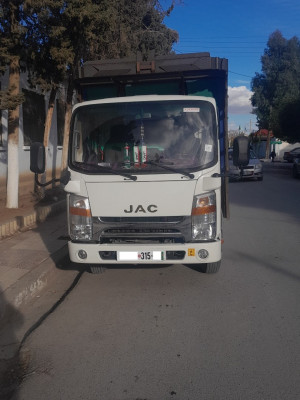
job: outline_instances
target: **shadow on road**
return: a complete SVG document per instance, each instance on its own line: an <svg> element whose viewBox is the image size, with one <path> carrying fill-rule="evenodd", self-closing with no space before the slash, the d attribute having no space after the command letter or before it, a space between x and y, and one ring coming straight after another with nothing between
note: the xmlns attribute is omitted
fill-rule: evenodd
<svg viewBox="0 0 300 400"><path fill-rule="evenodd" d="M28 359L26 353L19 352L19 343L15 332L22 326L24 321L21 313L7 302L0 286L0 319L1 323L0 330L0 396L1 400L9 400L14 394L14 399L17 399L18 387L23 378L28 366Z"/></svg>
<svg viewBox="0 0 300 400"><path fill-rule="evenodd" d="M30 352L25 345L28 338L64 300L77 284L83 272L82 266L72 264L68 258L67 241L66 237L67 225L66 210L58 209L54 207L54 211L45 222L37 222L35 228L16 234L1 244L2 255L1 264L6 266L10 277L4 285L5 292L0 287L0 400L17 399L19 387L26 372L27 368L31 368L30 363ZM49 297L50 300L37 307L34 313L35 302L42 296L42 292L49 287L50 282L56 278L57 272L62 269L69 270L75 273L69 273L65 282L56 293ZM9 302L4 296L4 292L9 294ZM40 212L40 203L35 211ZM13 306L16 302L18 309ZM47 202L43 205L47 208ZM25 311L30 308L30 312Z"/></svg>
<svg viewBox="0 0 300 400"><path fill-rule="evenodd" d="M300 282L300 273L298 274L287 270L286 266L282 267L278 266L271 262L266 262L265 259L261 259L252 255L247 254L247 260L253 262L254 264L264 268L272 271L273 272L283 275L283 276L293 280L294 282L295 280ZM241 259L245 257L245 254L241 252L237 251L236 253Z"/></svg>
<svg viewBox="0 0 300 400"><path fill-rule="evenodd" d="M288 165L284 169L274 168L271 165L264 169L264 180L260 182L253 180L246 180L229 183L229 198L230 204L236 204L240 207L247 207L283 213L298 218L300 217L299 198L300 200L300 181L293 178L291 171L292 166ZM270 196L266 196L266 191L272 194L270 202ZM282 194L285 193L284 204L282 201Z"/></svg>

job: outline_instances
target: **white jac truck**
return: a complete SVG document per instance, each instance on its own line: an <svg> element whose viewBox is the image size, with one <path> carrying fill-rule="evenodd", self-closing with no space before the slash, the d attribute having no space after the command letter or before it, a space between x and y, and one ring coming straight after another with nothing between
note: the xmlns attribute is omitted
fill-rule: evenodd
<svg viewBox="0 0 300 400"><path fill-rule="evenodd" d="M127 59L94 61L85 63L82 69L82 75L76 83L79 102L74 106L70 128L68 166L68 179L64 182L68 205L69 254L72 262L87 264L91 272L99 273L104 264L186 264L208 273L218 272L221 263L222 217L228 217L227 180L227 60L211 57L209 52L158 57L150 62L139 62ZM45 165L40 156L44 151L41 144L34 143L31 150L31 170L36 173L42 173ZM235 154L236 163L242 164L243 152L238 144Z"/></svg>

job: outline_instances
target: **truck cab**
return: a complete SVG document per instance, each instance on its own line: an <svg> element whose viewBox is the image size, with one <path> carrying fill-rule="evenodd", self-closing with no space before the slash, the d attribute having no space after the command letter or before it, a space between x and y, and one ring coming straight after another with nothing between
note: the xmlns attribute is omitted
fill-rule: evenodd
<svg viewBox="0 0 300 400"><path fill-rule="evenodd" d="M166 96L152 95L114 98L84 102L75 106L71 123L69 168L72 178L65 188L68 193L69 227L69 248L71 260L75 262L86 262L90 264L113 263L163 263L204 264L214 270L219 267L221 256L221 187L217 112L215 99L197 96Z"/></svg>
<svg viewBox="0 0 300 400"><path fill-rule="evenodd" d="M161 56L150 62L141 62L134 60L109 60L91 61L84 64L81 75L76 83L78 103L73 108L70 130L68 160L68 182L65 187L68 194L69 255L72 261L87 264L92 272L99 272L103 264L188 264L204 272L213 273L219 270L221 261L222 217L228 218L227 172L227 60L211 57L208 52L193 54ZM36 171L42 170L36 161Z"/></svg>

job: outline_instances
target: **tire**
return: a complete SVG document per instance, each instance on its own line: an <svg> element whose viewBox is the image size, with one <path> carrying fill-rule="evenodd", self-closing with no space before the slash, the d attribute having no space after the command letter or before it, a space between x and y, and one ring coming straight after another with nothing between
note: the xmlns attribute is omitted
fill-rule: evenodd
<svg viewBox="0 0 300 400"><path fill-rule="evenodd" d="M221 265L221 261L219 261L217 262L209 263L205 264L193 264L192 263L191 268L199 272L210 274L217 273L219 270Z"/></svg>
<svg viewBox="0 0 300 400"><path fill-rule="evenodd" d="M205 273L209 273L209 274L213 273L217 273L219 270L221 265L221 261L217 261L219 262L212 263L208 263L206 264L206 268Z"/></svg>
<svg viewBox="0 0 300 400"><path fill-rule="evenodd" d="M263 176L262 176L258 178L258 181L263 181Z"/></svg>
<svg viewBox="0 0 300 400"><path fill-rule="evenodd" d="M96 264L91 264L89 267L89 272L93 274L99 274L103 273L105 269L102 265Z"/></svg>

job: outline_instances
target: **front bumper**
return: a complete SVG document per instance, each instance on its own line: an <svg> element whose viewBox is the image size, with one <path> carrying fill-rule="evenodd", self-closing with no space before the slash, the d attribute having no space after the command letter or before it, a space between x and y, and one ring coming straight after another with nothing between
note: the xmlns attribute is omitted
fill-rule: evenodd
<svg viewBox="0 0 300 400"><path fill-rule="evenodd" d="M244 171L242 178L245 179L252 179L261 178L263 176L262 171L257 171L253 170L247 171L248 170Z"/></svg>
<svg viewBox="0 0 300 400"><path fill-rule="evenodd" d="M221 260L221 240L217 240L213 242L174 244L120 244L116 245L112 244L80 243L69 241L68 244L70 258L72 262L91 264L176 264L184 264L207 263L217 262ZM118 252L160 252L164 255L162 260L132 261L134 260L124 261L118 261ZM117 256L112 259L103 256L110 253ZM87 254L85 259L80 258L79 254L82 254L82 250ZM200 258L199 253L200 249L202 255L207 254L207 258Z"/></svg>

